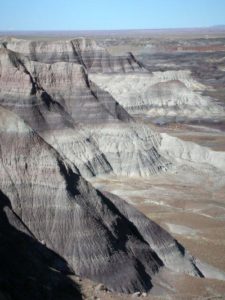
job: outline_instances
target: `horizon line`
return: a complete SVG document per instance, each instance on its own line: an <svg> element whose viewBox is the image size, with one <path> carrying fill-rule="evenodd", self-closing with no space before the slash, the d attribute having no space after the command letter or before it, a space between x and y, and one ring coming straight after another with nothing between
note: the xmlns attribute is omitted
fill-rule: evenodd
<svg viewBox="0 0 225 300"><path fill-rule="evenodd" d="M161 30L175 30L180 29L184 30L195 29L219 29L224 28L225 30L225 24L221 24L221 25L200 26L190 27L165 27L159 28L161 27L155 28L131 28L111 29L0 29L0 32L77 32L81 31L83 32L85 31L90 32L97 31L101 32L110 31L136 31Z"/></svg>

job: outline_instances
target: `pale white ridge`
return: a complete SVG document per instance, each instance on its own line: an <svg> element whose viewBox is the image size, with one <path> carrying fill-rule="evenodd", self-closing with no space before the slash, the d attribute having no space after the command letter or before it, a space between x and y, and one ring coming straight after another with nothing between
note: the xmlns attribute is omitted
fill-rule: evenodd
<svg viewBox="0 0 225 300"><path fill-rule="evenodd" d="M150 117L165 116L172 116L187 117L191 119L195 118L224 117L225 113L224 109L210 98L201 95L201 92L205 90L205 86L192 78L190 71L186 70L187 71L177 71L155 72L151 74L139 74L105 75L103 74L91 75L91 79L100 87L108 92L127 110L131 113L147 113Z"/></svg>
<svg viewBox="0 0 225 300"><path fill-rule="evenodd" d="M169 160L175 161L179 163L187 163L204 164L213 166L219 169L225 173L225 152L220 152L214 151L206 147L201 146L192 142L187 142L177 138L164 133L161 134L162 139L161 140L161 144L159 150L162 155L171 159Z"/></svg>

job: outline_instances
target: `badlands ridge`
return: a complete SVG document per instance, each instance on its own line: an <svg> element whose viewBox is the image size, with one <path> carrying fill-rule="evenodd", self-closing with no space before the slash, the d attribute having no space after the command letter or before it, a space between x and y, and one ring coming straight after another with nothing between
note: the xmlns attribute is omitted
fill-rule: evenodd
<svg viewBox="0 0 225 300"><path fill-rule="evenodd" d="M225 280L225 274L194 257L174 238L165 230L128 203L114 195L97 189L90 183L92 178L150 178L162 173L175 174L179 169L198 170L210 174L212 169L224 182L225 170L225 153L211 150L156 131L135 117L141 112L152 118L171 117L192 119L199 118L224 118L224 108L207 97L202 95L203 85L192 78L190 71L149 72L131 53L126 56L112 56L92 40L80 38L69 41L40 42L11 39L0 40L0 167L1 179L0 185L2 253L1 258L5 266L0 272L0 279L3 284L0 295L13 300L16 292L21 295L19 299L34 299L33 294L38 295L44 299L55 294L55 299L61 295L66 299L81 296L76 285L67 275L72 274L101 283L111 292L133 293L139 291L160 293L167 290L164 280L174 273ZM30 265L36 265L29 277L27 273ZM15 244L21 245L18 253L14 253ZM24 265L14 262L16 254ZM23 291L24 282L28 285L27 292ZM32 256L26 253L27 249L32 252ZM47 284L45 278L51 278Z"/></svg>

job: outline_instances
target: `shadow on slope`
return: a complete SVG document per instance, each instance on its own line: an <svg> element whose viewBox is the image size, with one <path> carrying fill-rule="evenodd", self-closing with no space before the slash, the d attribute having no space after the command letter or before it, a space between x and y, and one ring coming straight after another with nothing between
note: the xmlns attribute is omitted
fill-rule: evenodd
<svg viewBox="0 0 225 300"><path fill-rule="evenodd" d="M78 286L72 280L67 277L71 272L65 260L49 249L40 243L28 234L21 231L25 228L23 224L11 209L11 205L9 199L0 190L0 266L0 299L34 300L45 299L63 300L82 299ZM17 224L18 226L15 227L11 225Z"/></svg>

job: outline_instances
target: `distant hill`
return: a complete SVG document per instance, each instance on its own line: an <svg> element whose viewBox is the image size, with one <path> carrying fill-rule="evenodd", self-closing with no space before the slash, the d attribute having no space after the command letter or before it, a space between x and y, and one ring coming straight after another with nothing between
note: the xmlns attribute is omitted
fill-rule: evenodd
<svg viewBox="0 0 225 300"><path fill-rule="evenodd" d="M222 25L217 25L211 26L211 28L218 29L225 29L225 24L220 24Z"/></svg>

